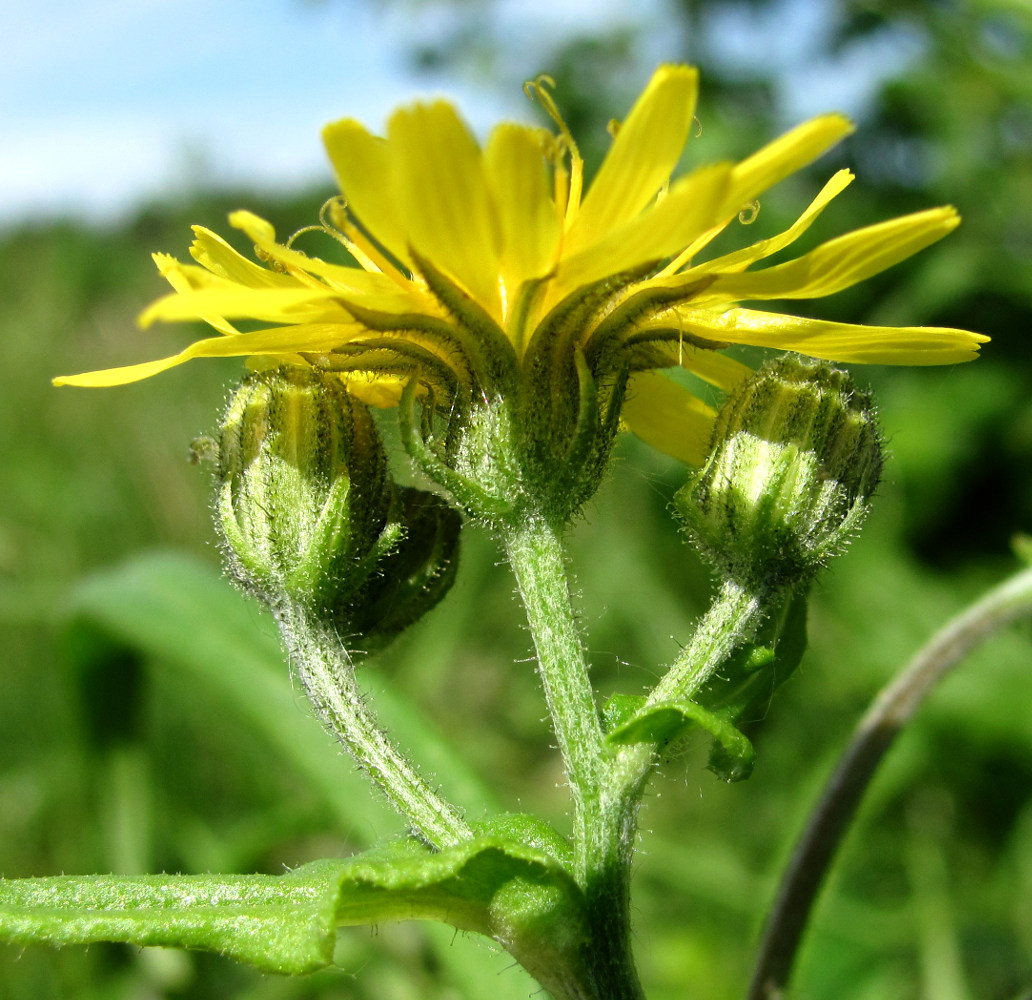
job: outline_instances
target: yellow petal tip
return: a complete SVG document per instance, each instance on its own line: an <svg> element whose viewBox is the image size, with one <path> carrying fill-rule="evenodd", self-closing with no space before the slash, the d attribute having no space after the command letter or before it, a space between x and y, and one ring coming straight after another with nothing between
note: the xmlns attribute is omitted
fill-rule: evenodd
<svg viewBox="0 0 1032 1000"><path fill-rule="evenodd" d="M698 80L699 76L698 68L692 65L675 63L666 63L660 65L653 75L653 81L670 78L680 78L694 82Z"/></svg>
<svg viewBox="0 0 1032 1000"><path fill-rule="evenodd" d="M856 131L856 124L846 115L840 112L832 112L822 116L820 120L824 121L830 128L840 131L843 136L850 134Z"/></svg>
<svg viewBox="0 0 1032 1000"><path fill-rule="evenodd" d="M325 145L329 146L337 137L346 136L357 132L365 134L367 130L358 120L349 117L330 122L321 129L321 137Z"/></svg>

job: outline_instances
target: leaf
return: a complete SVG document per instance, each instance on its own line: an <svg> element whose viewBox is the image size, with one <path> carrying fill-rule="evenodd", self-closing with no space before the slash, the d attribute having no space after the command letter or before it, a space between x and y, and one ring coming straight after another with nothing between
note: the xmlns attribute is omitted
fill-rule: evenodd
<svg viewBox="0 0 1032 1000"><path fill-rule="evenodd" d="M571 871L574 864L574 852L571 842L546 821L535 815L520 813L502 813L475 825L476 830L482 835L497 837L529 847L547 854L567 871Z"/></svg>
<svg viewBox="0 0 1032 1000"><path fill-rule="evenodd" d="M566 871L549 854L497 836L484 836L434 854L414 840L401 841L345 860L323 859L281 876L245 875L64 876L0 881L0 940L16 944L39 943L57 945L110 941L211 950L269 972L295 974L314 971L331 963L338 926L413 919L434 919L495 938L517 956L524 950L547 969L565 963L587 937L581 892Z"/></svg>
<svg viewBox="0 0 1032 1000"><path fill-rule="evenodd" d="M755 761L755 750L747 737L722 715L714 713L691 701L671 701L648 706L617 726L608 736L608 741L615 744L644 743L668 743L687 734L696 726L700 726L712 735L721 753L712 755L709 767L728 782L743 780L751 774Z"/></svg>
<svg viewBox="0 0 1032 1000"><path fill-rule="evenodd" d="M642 695L630 695L618 692L611 695L606 701L602 709L602 718L603 728L606 733L614 731L631 718L646 704L646 697Z"/></svg>
<svg viewBox="0 0 1032 1000"><path fill-rule="evenodd" d="M332 919L336 897L336 886L313 884L303 869L281 877L255 875L221 876L63 876L1 881L0 886L0 939L13 944L43 943L55 946L103 941L121 941L139 945L157 945L214 950L267 971L294 973L311 971L327 964L326 929Z"/></svg>

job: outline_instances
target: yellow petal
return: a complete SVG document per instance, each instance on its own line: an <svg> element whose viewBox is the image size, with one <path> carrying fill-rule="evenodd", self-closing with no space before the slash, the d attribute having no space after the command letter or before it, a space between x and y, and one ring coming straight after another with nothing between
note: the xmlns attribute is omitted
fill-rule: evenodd
<svg viewBox="0 0 1032 1000"><path fill-rule="evenodd" d="M752 374L753 369L716 349L703 348L685 341L677 342L672 341L656 347L669 358L671 367L678 366L725 392L729 392Z"/></svg>
<svg viewBox="0 0 1032 1000"><path fill-rule="evenodd" d="M209 271L201 268L185 266L169 255L155 252L152 256L161 274L180 295L211 287L221 281ZM237 329L222 316L212 313L195 317L210 325L221 333L229 335L238 333Z"/></svg>
<svg viewBox="0 0 1032 1000"><path fill-rule="evenodd" d="M270 287L297 286L295 280L290 276L261 266L245 258L214 232L200 226L194 226L195 239L190 249L191 256L203 267L213 274L245 286L257 288Z"/></svg>
<svg viewBox="0 0 1032 1000"><path fill-rule="evenodd" d="M692 393L665 375L651 371L634 374L630 379L626 398L621 413L621 419L634 434L656 449L691 465L702 466L708 452L716 412Z"/></svg>
<svg viewBox="0 0 1032 1000"><path fill-rule="evenodd" d="M742 270L759 260L764 259L785 248L799 238L812 224L828 204L851 183L854 177L850 170L844 169L835 173L817 196L791 227L777 235L757 242L740 250L714 259L682 273L696 278L705 272L733 272Z"/></svg>
<svg viewBox="0 0 1032 1000"><path fill-rule="evenodd" d="M687 140L694 112L698 88L698 71L692 66L663 66L657 70L618 131L612 145L586 195L567 236L566 249L571 254L584 249L636 216L648 205L671 176Z"/></svg>
<svg viewBox="0 0 1032 1000"><path fill-rule="evenodd" d="M988 337L965 330L935 327L882 327L851 324L736 308L720 314L700 310L690 314L686 311L680 315L686 329L704 337L720 341L787 350L830 361L895 365L928 365L951 364L973 360Z"/></svg>
<svg viewBox="0 0 1032 1000"><path fill-rule="evenodd" d="M349 373L341 376L352 395L368 405L381 409L391 408L398 405L409 379L394 375L373 375L369 373Z"/></svg>
<svg viewBox="0 0 1032 1000"><path fill-rule="evenodd" d="M225 337L209 338L195 342L178 354L159 360L76 375L54 378L53 384L60 386L106 387L134 382L150 377L194 358L205 358L259 355L292 357L301 352L327 352L367 332L357 325L347 328L340 324L323 324L304 327L282 327Z"/></svg>
<svg viewBox="0 0 1032 1000"><path fill-rule="evenodd" d="M316 291L335 292L372 297L383 304L369 307L400 310L426 307L426 300L409 281L403 287L386 275L357 267L327 262L276 242L272 229L265 221L247 211L237 211L230 214L230 224L244 232L267 258L282 265L289 273L282 276L286 279L283 284L295 287L300 283ZM314 279L313 275L325 279L325 284Z"/></svg>
<svg viewBox="0 0 1032 1000"><path fill-rule="evenodd" d="M286 289L253 289L228 283L224 286L166 296L151 304L139 317L140 326L146 327L157 321L205 320L208 316L245 318L268 322L287 323L329 321L352 322L351 318L329 290L317 291L302 288Z"/></svg>
<svg viewBox="0 0 1032 1000"><path fill-rule="evenodd" d="M327 125L322 134L324 144L336 174L337 180L349 208L369 234L398 260L410 265L407 253L409 240L404 212L398 203L391 185L393 152L384 139L372 135L359 123L349 118Z"/></svg>
<svg viewBox="0 0 1032 1000"><path fill-rule="evenodd" d="M850 121L841 115L833 114L815 118L794 128L741 162L735 167L723 214L726 218L735 215L761 193L814 160L855 128Z"/></svg>
<svg viewBox="0 0 1032 1000"><path fill-rule="evenodd" d="M429 105L419 105L396 112L389 121L388 134L392 157L393 185L411 244L418 252L459 282L496 319L501 319L498 236L493 221L481 153L471 134L450 103L439 101Z"/></svg>
<svg viewBox="0 0 1032 1000"><path fill-rule="evenodd" d="M728 165L718 164L694 172L674 184L669 193L650 210L614 230L593 246L561 262L548 294L548 303L553 304L578 287L641 264L658 261L678 252L713 223L714 213L721 202L730 170Z"/></svg>
<svg viewBox="0 0 1032 1000"><path fill-rule="evenodd" d="M152 254L152 258L161 276L178 292L185 292L210 287L218 281L217 277L205 269L192 265L185 265L169 254L159 252Z"/></svg>
<svg viewBox="0 0 1032 1000"><path fill-rule="evenodd" d="M545 275L553 265L561 229L561 220L552 195L552 186L542 148L543 140L551 135L543 130L512 124L503 124L493 129L484 153L484 170L497 221L501 244L500 267L509 302L513 300L520 284L527 280Z"/></svg>
<svg viewBox="0 0 1032 1000"><path fill-rule="evenodd" d="M960 223L955 209L949 206L916 213L860 229L829 241L795 260L757 271L718 276L708 292L731 300L786 298L810 298L829 295L867 278L910 256L951 232Z"/></svg>
<svg viewBox="0 0 1032 1000"><path fill-rule="evenodd" d="M179 364L189 358L176 356L161 360L67 376L55 377L52 381L53 386L97 387L101 388L127 384L151 377Z"/></svg>

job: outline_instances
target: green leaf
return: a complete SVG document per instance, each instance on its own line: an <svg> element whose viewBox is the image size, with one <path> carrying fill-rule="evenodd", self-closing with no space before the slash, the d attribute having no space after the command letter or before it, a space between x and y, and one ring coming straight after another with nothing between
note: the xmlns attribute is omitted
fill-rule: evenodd
<svg viewBox="0 0 1032 1000"><path fill-rule="evenodd" d="M747 737L722 715L714 713L691 701L662 702L646 707L618 726L608 736L608 741L617 745L643 742L665 744L686 735L696 726L700 726L712 735L721 752L712 756L708 766L726 781L742 781L751 774L755 761L755 750Z"/></svg>
<svg viewBox="0 0 1032 1000"><path fill-rule="evenodd" d="M606 701L602 708L602 718L603 728L606 733L611 733L628 721L646 704L646 697L642 695L631 695L620 693L614 693Z"/></svg>
<svg viewBox="0 0 1032 1000"><path fill-rule="evenodd" d="M480 835L497 837L526 846L545 853L568 871L572 870L574 863L574 852L571 842L546 821L532 814L516 813L502 813L475 825L475 828Z"/></svg>
<svg viewBox="0 0 1032 1000"><path fill-rule="evenodd" d="M15 944L43 943L55 946L110 941L214 950L267 971L294 973L313 971L329 962L326 939L335 909L337 890L332 884L313 884L304 868L285 876L238 875L148 876L63 876L1 881L0 886L0 940Z"/></svg>
<svg viewBox="0 0 1032 1000"><path fill-rule="evenodd" d="M265 971L292 974L311 972L332 963L337 926L414 919L433 919L492 937L518 956L525 953L546 972L567 964L587 936L581 892L566 871L549 854L497 836L484 836L435 854L413 840L398 842L346 860L323 859L281 876L245 875L64 876L0 881L0 940L15 944L39 943L57 945L109 941L212 950Z"/></svg>

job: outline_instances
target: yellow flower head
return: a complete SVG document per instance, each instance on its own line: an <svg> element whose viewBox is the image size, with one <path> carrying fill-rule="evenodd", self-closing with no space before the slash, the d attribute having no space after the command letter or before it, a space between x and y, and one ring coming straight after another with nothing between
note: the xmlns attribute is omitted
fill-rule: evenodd
<svg viewBox="0 0 1032 1000"><path fill-rule="evenodd" d="M163 360L54 380L59 384L110 386L147 377L194 357L248 356L256 363L307 363L339 372L355 395L379 406L398 403L403 386L414 383L437 407L509 392L545 392L540 405L576 410L587 381L599 391L605 424L621 420L653 445L690 462L701 463L714 416L708 406L656 369L680 365L725 391L749 372L719 350L734 343L770 347L834 361L892 364L946 364L972 359L986 337L955 329L858 326L744 308L739 303L820 297L841 290L903 259L952 231L959 219L951 206L931 209L845 234L783 264L756 266L797 239L853 177L848 170L836 173L790 228L734 253L701 260L710 241L768 188L818 157L852 129L846 118L827 114L800 125L741 162L710 165L671 179L693 124L698 80L694 67L659 67L616 133L603 165L585 193L581 157L542 80L527 87L547 108L558 130L508 123L497 126L481 148L452 105L442 100L394 112L381 139L350 118L329 125L322 135L344 196L327 204L320 227L346 248L353 263L331 263L277 241L272 226L248 212L233 212L229 222L254 242L259 264L240 255L217 235L198 226L188 266L162 254L154 259L175 291L148 307L140 321L204 319L217 333ZM239 332L235 320L259 321L262 328Z"/></svg>

